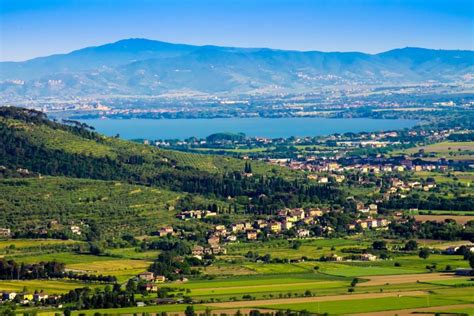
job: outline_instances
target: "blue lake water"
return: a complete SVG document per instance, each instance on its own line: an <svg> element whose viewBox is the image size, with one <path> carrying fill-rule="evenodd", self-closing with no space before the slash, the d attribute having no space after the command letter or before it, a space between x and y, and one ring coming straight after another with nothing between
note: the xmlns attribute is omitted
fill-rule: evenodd
<svg viewBox="0 0 474 316"><path fill-rule="evenodd" d="M412 127L420 121L414 120L401 119L391 120L385 119L351 118L334 119L324 118L221 118L216 119L125 119L121 120L113 119L97 119L81 120L85 123L95 127L98 132L110 136L119 134L122 139L183 139L194 136L200 138L204 138L211 134L219 132L241 132L249 136L256 136L272 138L296 136L317 136L350 132L366 132L396 130Z"/></svg>

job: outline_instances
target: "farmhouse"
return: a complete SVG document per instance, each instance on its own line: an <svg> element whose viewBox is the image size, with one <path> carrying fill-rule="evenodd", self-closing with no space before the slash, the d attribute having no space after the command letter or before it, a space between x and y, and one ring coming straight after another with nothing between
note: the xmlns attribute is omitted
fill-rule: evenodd
<svg viewBox="0 0 474 316"><path fill-rule="evenodd" d="M204 253L204 247L197 245L192 248L192 252L193 256L202 256Z"/></svg>
<svg viewBox="0 0 474 316"><path fill-rule="evenodd" d="M13 300L17 295L17 293L15 292L4 292L3 295L3 300Z"/></svg>
<svg viewBox="0 0 474 316"><path fill-rule="evenodd" d="M268 224L268 228L273 232L280 232L282 227L281 228L281 223L279 222L274 221L269 223Z"/></svg>
<svg viewBox="0 0 474 316"><path fill-rule="evenodd" d="M213 245L218 245L220 241L220 238L217 236L213 235L208 238L208 244L212 246Z"/></svg>
<svg viewBox="0 0 474 316"><path fill-rule="evenodd" d="M169 226L161 228L158 232L159 236L161 237L169 235L169 234L174 235L174 231L173 227Z"/></svg>
<svg viewBox="0 0 474 316"><path fill-rule="evenodd" d="M139 279L147 281L154 281L155 277L154 278L154 273L152 272L143 272L138 275Z"/></svg>
<svg viewBox="0 0 474 316"><path fill-rule="evenodd" d="M11 236L11 230L7 228L0 228L0 238L7 238Z"/></svg>
<svg viewBox="0 0 474 316"><path fill-rule="evenodd" d="M374 255L370 254L360 254L362 255L358 256L358 260L365 261L374 261L378 258Z"/></svg>
<svg viewBox="0 0 474 316"><path fill-rule="evenodd" d="M158 290L158 286L156 284L152 283L148 283L144 285L144 289L149 292L157 292Z"/></svg>
<svg viewBox="0 0 474 316"><path fill-rule="evenodd" d="M48 297L48 295L42 291L39 293L35 293L33 298L35 302L36 301L42 301L47 299Z"/></svg>
<svg viewBox="0 0 474 316"><path fill-rule="evenodd" d="M298 237L302 238L309 237L310 235L310 231L307 229L299 229L297 232Z"/></svg>

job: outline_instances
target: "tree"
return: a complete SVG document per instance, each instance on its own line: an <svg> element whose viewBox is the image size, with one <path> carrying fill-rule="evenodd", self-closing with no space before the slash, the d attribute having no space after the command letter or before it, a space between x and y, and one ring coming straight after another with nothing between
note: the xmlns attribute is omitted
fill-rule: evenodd
<svg viewBox="0 0 474 316"><path fill-rule="evenodd" d="M127 282L126 287L127 291L131 293L133 293L137 291L137 283L133 280L131 279Z"/></svg>
<svg viewBox="0 0 474 316"><path fill-rule="evenodd" d="M358 278L354 278L351 282L351 287L357 286L356 285L359 283L359 279Z"/></svg>
<svg viewBox="0 0 474 316"><path fill-rule="evenodd" d="M297 250L301 247L302 243L301 241L297 240L293 242L292 247L293 249Z"/></svg>
<svg viewBox="0 0 474 316"><path fill-rule="evenodd" d="M378 240L380 241L374 241L372 245L373 249L376 250L386 250L387 248L386 242L382 240Z"/></svg>
<svg viewBox="0 0 474 316"><path fill-rule="evenodd" d="M405 244L404 249L406 251L414 251L418 249L418 243L414 240L410 240Z"/></svg>
<svg viewBox="0 0 474 316"><path fill-rule="evenodd" d="M253 173L252 172L252 167L250 163L251 162L246 162L244 168L244 173L249 174Z"/></svg>
<svg viewBox="0 0 474 316"><path fill-rule="evenodd" d="M419 252L419 257L423 259L427 259L430 255L430 253L429 249L425 248L422 248Z"/></svg>
<svg viewBox="0 0 474 316"><path fill-rule="evenodd" d="M188 305L185 310L185 316L195 316L195 314L194 307L192 305Z"/></svg>
<svg viewBox="0 0 474 316"><path fill-rule="evenodd" d="M474 269L474 255L470 254L472 255L470 255L468 261L469 259L469 264L472 269Z"/></svg>

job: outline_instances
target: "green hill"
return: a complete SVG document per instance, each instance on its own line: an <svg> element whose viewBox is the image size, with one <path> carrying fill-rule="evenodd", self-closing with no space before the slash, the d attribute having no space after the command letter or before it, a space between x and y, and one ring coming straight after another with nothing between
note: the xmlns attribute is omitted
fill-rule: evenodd
<svg viewBox="0 0 474 316"><path fill-rule="evenodd" d="M163 150L149 146L100 135L78 122L71 122L67 125L51 121L41 112L4 106L0 111L0 179L0 190L5 193L0 196L0 227L13 228L16 235L38 234L54 220L65 227L81 221L85 227L99 227L98 231L105 235L119 235L124 233L147 234L174 220L175 209L217 207L221 213L226 213L230 216L235 213L272 214L282 207L291 207L342 199L342 194L335 188L310 184L300 174L283 169L270 166L262 162L251 161L253 176L243 174L246 161L222 156L194 154ZM89 238L82 236L74 236L78 238Z"/></svg>

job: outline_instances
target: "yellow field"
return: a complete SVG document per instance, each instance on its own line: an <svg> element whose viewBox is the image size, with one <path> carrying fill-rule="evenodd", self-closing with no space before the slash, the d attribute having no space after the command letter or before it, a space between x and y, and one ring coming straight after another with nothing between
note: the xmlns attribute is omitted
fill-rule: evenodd
<svg viewBox="0 0 474 316"><path fill-rule="evenodd" d="M19 280L21 281L13 280L2 280L0 283L0 292L5 291L14 291L18 292L23 290L24 286L28 290L26 291L31 292L44 290L47 294L59 294L68 292L73 289L87 286L93 288L104 286L100 284L90 283L83 283L79 281L65 280Z"/></svg>
<svg viewBox="0 0 474 316"><path fill-rule="evenodd" d="M24 248L37 247L55 245L60 245L78 243L78 241L72 240L45 239L11 239L7 240L0 240L0 250L9 247L13 245L17 248Z"/></svg>
<svg viewBox="0 0 474 316"><path fill-rule="evenodd" d="M146 270L150 265L152 261L140 260L136 260L125 259L121 260L108 260L94 261L85 263L69 264L65 267L69 270L82 273L101 275L99 274L116 276L119 281L123 281L132 277Z"/></svg>

